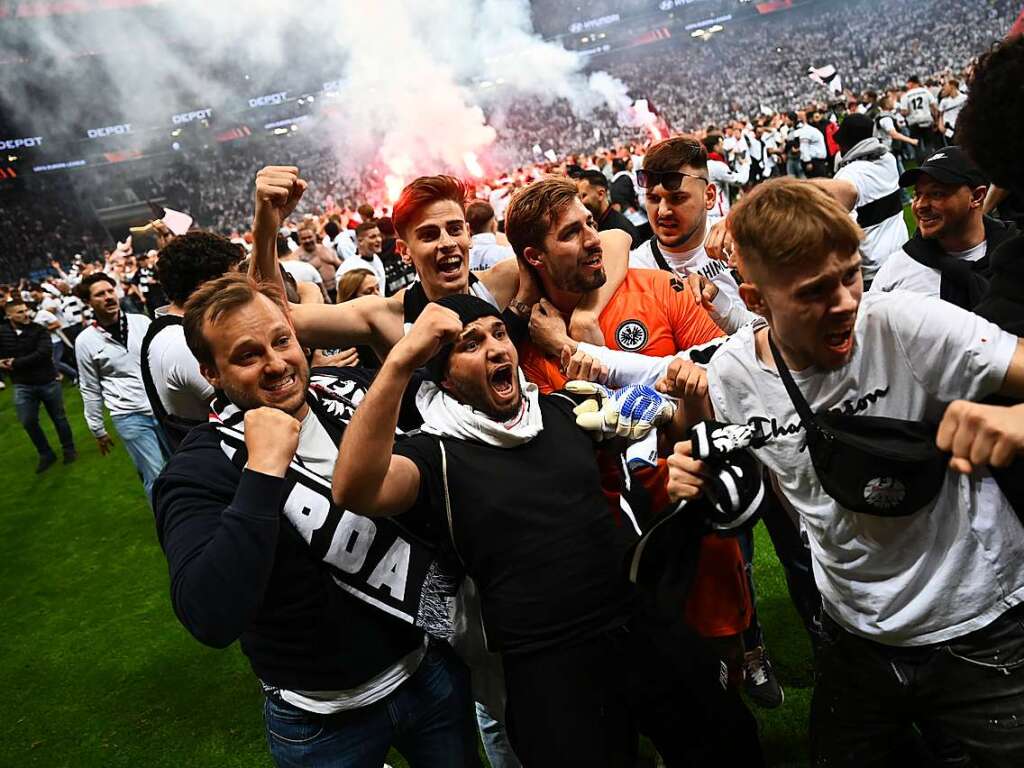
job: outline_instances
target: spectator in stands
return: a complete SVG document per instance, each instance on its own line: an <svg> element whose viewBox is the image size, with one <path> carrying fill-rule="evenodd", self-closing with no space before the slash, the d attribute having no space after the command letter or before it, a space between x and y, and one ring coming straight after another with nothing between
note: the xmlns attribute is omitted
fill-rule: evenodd
<svg viewBox="0 0 1024 768"><path fill-rule="evenodd" d="M606 176L600 170L583 170L575 181L580 198L584 205L593 215L599 231L618 229L627 233L631 239L631 249L639 246L642 241L636 228L622 212L611 205L610 196L610 185Z"/></svg>
<svg viewBox="0 0 1024 768"><path fill-rule="evenodd" d="M114 445L104 426L103 409L105 405L142 480L147 497L151 500L153 483L163 467L169 450L159 424L153 415L142 380L140 354L141 346L151 321L145 315L125 313L117 302L115 282L101 271L83 279L76 290L93 311L96 320L76 338L75 347L86 422L97 442L101 455L108 454Z"/></svg>
<svg viewBox="0 0 1024 768"><path fill-rule="evenodd" d="M70 465L77 457L72 433L65 414L62 391L53 363L49 330L31 321L27 305L18 297L4 303L5 318L0 325L0 372L10 375L14 388L14 403L16 415L40 455L35 472L42 473L57 461L39 422L39 405L44 405L55 427L63 449L64 463Z"/></svg>

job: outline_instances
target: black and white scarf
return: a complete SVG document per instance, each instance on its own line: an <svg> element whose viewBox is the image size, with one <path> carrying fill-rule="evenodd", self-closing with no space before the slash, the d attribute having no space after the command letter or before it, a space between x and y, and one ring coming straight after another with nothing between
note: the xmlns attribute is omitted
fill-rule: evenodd
<svg viewBox="0 0 1024 768"><path fill-rule="evenodd" d="M451 606L461 578L437 545L414 533L394 518L365 518L333 505L330 478L312 472L295 459L284 476L287 484L282 514L311 548L313 555L325 563L335 584L358 599L394 617L420 627L432 635L445 639L451 634ZM306 401L336 446L357 405L365 395L368 384L335 374L313 373ZM211 405L211 419L221 437L221 448L240 472L248 461L244 438L244 412L219 393Z"/></svg>

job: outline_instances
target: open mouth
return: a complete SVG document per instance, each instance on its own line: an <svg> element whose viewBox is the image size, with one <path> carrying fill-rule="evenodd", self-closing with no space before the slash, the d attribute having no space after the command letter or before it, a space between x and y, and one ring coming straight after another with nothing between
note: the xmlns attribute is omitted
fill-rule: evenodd
<svg viewBox="0 0 1024 768"><path fill-rule="evenodd" d="M838 355L845 355L849 353L852 348L853 338L853 329L851 328L841 332L824 335L825 343L831 353Z"/></svg>
<svg viewBox="0 0 1024 768"><path fill-rule="evenodd" d="M586 255L580 262L580 265L586 268L597 269L603 266L603 254L601 250L596 250Z"/></svg>
<svg viewBox="0 0 1024 768"><path fill-rule="evenodd" d="M277 394L285 391L295 384L296 380L295 374L290 374L270 384L264 384L262 388L266 391Z"/></svg>
<svg viewBox="0 0 1024 768"><path fill-rule="evenodd" d="M463 261L461 256L456 255L454 256L448 256L444 257L437 262L437 269L440 274L449 277L456 276L460 274Z"/></svg>
<svg viewBox="0 0 1024 768"><path fill-rule="evenodd" d="M515 388L514 383L514 370L512 364L504 364L494 369L490 375L490 385L493 391L500 397L507 398L512 396Z"/></svg>

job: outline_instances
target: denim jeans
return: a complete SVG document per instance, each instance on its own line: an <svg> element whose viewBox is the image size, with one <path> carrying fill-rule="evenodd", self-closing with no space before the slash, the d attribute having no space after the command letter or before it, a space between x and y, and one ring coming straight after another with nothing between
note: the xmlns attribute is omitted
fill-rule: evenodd
<svg viewBox="0 0 1024 768"><path fill-rule="evenodd" d="M147 497L152 501L152 486L163 468L171 452L161 427L153 415L142 413L111 415L112 421L143 482Z"/></svg>
<svg viewBox="0 0 1024 768"><path fill-rule="evenodd" d="M482 743L489 762L492 768L521 768L521 764L512 748L504 725L493 717L491 713L484 704L476 702L476 717Z"/></svg>
<svg viewBox="0 0 1024 768"><path fill-rule="evenodd" d="M78 376L77 370L73 367L63 362L63 358L64 344L62 340L58 340L53 342L52 346L53 360L55 368L61 373L73 380L77 380Z"/></svg>
<svg viewBox="0 0 1024 768"><path fill-rule="evenodd" d="M817 654L816 684L811 707L811 741L813 765L867 768L928 764L925 760L906 757L907 750L919 739L915 725L925 737L923 747L933 752L937 746L948 753L950 744L958 744L974 766L1024 766L1024 606L1016 606L984 628L941 644L918 647L888 647L846 632L825 615L821 624L825 638Z"/></svg>
<svg viewBox="0 0 1024 768"><path fill-rule="evenodd" d="M269 748L276 765L283 768L381 768L390 747L395 747L413 768L463 768L480 766L477 744L469 671L450 649L439 644L430 648L415 674L387 697L369 706L332 715L317 715L272 698L266 698L264 715Z"/></svg>
<svg viewBox="0 0 1024 768"><path fill-rule="evenodd" d="M62 394L61 384L55 381L44 384L14 384L14 401L17 418L29 436L41 457L54 455L40 424L39 419L39 410L40 402L44 405L55 427L65 454L75 450L71 429L66 418Z"/></svg>

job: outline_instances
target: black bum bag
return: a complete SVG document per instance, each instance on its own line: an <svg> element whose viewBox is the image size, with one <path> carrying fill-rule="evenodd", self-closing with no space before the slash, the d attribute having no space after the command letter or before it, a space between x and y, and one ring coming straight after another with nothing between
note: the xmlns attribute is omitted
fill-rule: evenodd
<svg viewBox="0 0 1024 768"><path fill-rule="evenodd" d="M857 416L826 411L813 413L797 386L769 334L769 343L776 367L806 432L808 449L815 472L824 491L843 507L857 512L888 517L909 516L927 505L938 495L946 476L948 459L935 445L935 427L926 423L881 417Z"/></svg>

